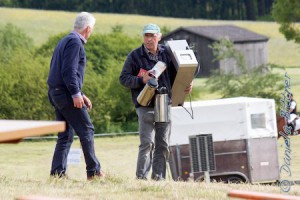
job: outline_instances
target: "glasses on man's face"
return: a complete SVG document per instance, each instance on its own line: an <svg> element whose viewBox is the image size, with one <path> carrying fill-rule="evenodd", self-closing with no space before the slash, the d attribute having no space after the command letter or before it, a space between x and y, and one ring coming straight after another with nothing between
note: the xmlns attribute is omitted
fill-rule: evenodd
<svg viewBox="0 0 300 200"><path fill-rule="evenodd" d="M144 33L144 38L152 38L150 39L158 37L158 34L154 33L156 34L150 33L146 33L145 35Z"/></svg>

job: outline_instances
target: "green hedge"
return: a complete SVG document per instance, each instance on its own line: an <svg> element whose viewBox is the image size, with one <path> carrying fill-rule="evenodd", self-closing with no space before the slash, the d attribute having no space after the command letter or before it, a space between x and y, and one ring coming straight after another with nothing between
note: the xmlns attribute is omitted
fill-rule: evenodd
<svg viewBox="0 0 300 200"><path fill-rule="evenodd" d="M0 81L1 79L0 89L1 93L0 98L0 118L5 119L23 119L54 120L54 112L48 101L47 92L47 86L46 82L49 70L49 65L53 51L57 43L62 37L69 33L62 33L52 37L44 44L40 48L35 48L32 42L32 39L27 37L22 31L13 25L9 24L0 28L0 43L2 47L0 54ZM91 100L93 104L93 108L90 113L91 117L95 126L96 133L109 132L137 131L136 117L131 99L129 90L120 85L118 79L120 73L127 55L131 50L137 47L141 44L140 38L131 38L121 32L113 32L109 34L93 34L85 47L87 55L87 67L83 91ZM6 33L9 29L9 34Z"/></svg>

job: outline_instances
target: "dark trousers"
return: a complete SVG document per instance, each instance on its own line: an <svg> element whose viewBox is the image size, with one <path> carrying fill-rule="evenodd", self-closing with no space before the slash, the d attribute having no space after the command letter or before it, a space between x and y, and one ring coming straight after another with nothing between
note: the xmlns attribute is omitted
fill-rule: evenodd
<svg viewBox="0 0 300 200"><path fill-rule="evenodd" d="M61 89L57 89L53 88L48 90L49 99L51 103L55 108L56 118L57 121L66 121L66 131L58 133L58 137L53 157L51 170L50 174L53 175L64 176L66 172L67 166L67 158L71 145L73 141L74 129L77 134L80 140L81 145L85 160L86 164L86 170L87 176L92 176L99 173L101 168L100 163L97 158L95 154L94 147L94 127L91 121L86 107L85 106L81 109L75 108L73 104L73 100L69 92L65 90Z"/></svg>

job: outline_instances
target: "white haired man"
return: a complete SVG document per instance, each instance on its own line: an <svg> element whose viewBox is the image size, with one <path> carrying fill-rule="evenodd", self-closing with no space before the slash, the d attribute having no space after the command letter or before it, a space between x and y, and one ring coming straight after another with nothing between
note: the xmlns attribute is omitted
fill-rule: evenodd
<svg viewBox="0 0 300 200"><path fill-rule="evenodd" d="M66 121L66 131L58 133L58 138L54 153L50 175L53 176L63 177L66 175L67 161L67 156L73 141L74 129L79 137L86 164L87 179L90 180L96 177L103 177L106 175L102 172L100 163L95 155L94 146L94 127L89 116L88 111L92 108L92 104L88 97L83 94L82 90L86 61L86 56L84 46L92 32L96 21L92 14L85 12L80 12L77 17L74 24L74 29L69 34L59 41L54 51L50 66L50 70L47 82L48 86L48 93L49 99L55 110L57 121Z"/></svg>

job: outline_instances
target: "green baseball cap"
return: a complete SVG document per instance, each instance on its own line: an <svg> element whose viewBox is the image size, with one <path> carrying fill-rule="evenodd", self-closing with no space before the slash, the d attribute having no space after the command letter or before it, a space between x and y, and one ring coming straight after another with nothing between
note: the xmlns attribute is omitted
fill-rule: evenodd
<svg viewBox="0 0 300 200"><path fill-rule="evenodd" d="M158 26L155 24L149 24L145 25L143 30L143 34L150 33L154 34L156 33L160 33L160 29L159 26Z"/></svg>

